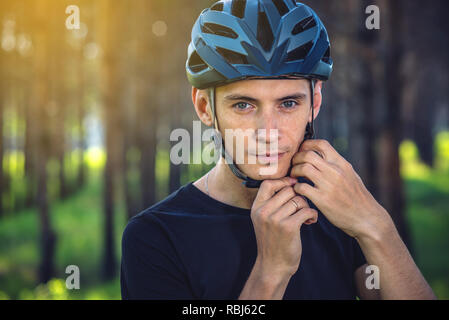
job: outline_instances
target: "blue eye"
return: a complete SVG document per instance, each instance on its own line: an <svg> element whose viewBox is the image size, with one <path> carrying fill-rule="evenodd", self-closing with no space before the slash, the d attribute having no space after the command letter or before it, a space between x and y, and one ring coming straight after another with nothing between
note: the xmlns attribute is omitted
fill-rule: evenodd
<svg viewBox="0 0 449 320"><path fill-rule="evenodd" d="M282 103L283 106L288 109L291 109L296 106L297 102L292 100L288 100L290 101L286 101Z"/></svg>
<svg viewBox="0 0 449 320"><path fill-rule="evenodd" d="M242 102L235 104L234 107L239 110L243 111L249 109L249 104L244 102Z"/></svg>

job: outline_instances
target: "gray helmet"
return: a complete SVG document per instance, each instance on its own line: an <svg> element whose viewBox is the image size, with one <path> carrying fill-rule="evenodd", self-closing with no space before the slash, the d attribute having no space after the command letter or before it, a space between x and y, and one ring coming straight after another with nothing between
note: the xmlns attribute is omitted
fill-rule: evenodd
<svg viewBox="0 0 449 320"><path fill-rule="evenodd" d="M187 77L192 86L201 89L218 86L231 82L254 76L259 77L272 77L288 75L302 76L324 80L328 79L332 71L332 60L330 56L330 45L327 32L322 22L313 10L304 4L298 3L293 0L221 0L201 12L193 27L186 65Z"/></svg>

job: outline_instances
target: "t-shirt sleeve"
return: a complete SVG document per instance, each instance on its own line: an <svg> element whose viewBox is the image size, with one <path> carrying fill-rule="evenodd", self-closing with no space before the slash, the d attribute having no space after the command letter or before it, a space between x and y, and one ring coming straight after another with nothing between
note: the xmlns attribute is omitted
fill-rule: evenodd
<svg viewBox="0 0 449 320"><path fill-rule="evenodd" d="M356 239L352 238L351 241L352 241L353 253L353 262L354 260L353 270L354 272L361 266L365 264L366 264L366 259Z"/></svg>
<svg viewBox="0 0 449 320"><path fill-rule="evenodd" d="M129 221L123 233L122 240L122 250L121 271L120 278L122 299L194 299L184 271L174 248L168 236L156 218L151 217L135 217Z"/></svg>

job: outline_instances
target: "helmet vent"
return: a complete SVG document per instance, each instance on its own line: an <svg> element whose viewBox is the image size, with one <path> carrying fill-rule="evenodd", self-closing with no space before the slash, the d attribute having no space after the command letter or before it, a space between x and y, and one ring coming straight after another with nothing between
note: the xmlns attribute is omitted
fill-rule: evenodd
<svg viewBox="0 0 449 320"><path fill-rule="evenodd" d="M202 32L222 36L229 38L235 39L238 38L238 34L236 33L231 29L227 27L220 25L212 23L205 23L202 27Z"/></svg>
<svg viewBox="0 0 449 320"><path fill-rule="evenodd" d="M285 15L285 14L289 12L289 10L284 0L272 0L272 1L276 7L281 17Z"/></svg>
<svg viewBox="0 0 449 320"><path fill-rule="evenodd" d="M274 37L267 17L265 13L266 12L259 12L258 19L257 34L257 38L262 47L265 51L269 51L273 43L274 39Z"/></svg>
<svg viewBox="0 0 449 320"><path fill-rule="evenodd" d="M219 54L224 57L227 62L231 64L248 64L248 61L246 56L241 54L224 48L218 47L216 49Z"/></svg>
<svg viewBox="0 0 449 320"><path fill-rule="evenodd" d="M224 6L223 2L218 2L214 4L210 9L210 10L217 11L223 11L223 8Z"/></svg>
<svg viewBox="0 0 449 320"><path fill-rule="evenodd" d="M326 51L324 55L323 56L322 61L329 64L330 62L330 46L329 46Z"/></svg>
<svg viewBox="0 0 449 320"><path fill-rule="evenodd" d="M313 41L310 41L305 44L289 52L287 57L286 61L295 61L305 59L308 54L313 46Z"/></svg>
<svg viewBox="0 0 449 320"><path fill-rule="evenodd" d="M234 0L232 1L231 10L231 14L239 18L244 18L244 14L246 6L246 0Z"/></svg>
<svg viewBox="0 0 449 320"><path fill-rule="evenodd" d="M309 17L304 19L297 24L295 26L292 31L292 35L296 35L305 31L315 26L316 26L316 22L312 15Z"/></svg>
<svg viewBox="0 0 449 320"><path fill-rule="evenodd" d="M196 51L194 51L191 56L188 63L189 68L193 71L191 72L197 73L204 70L208 67L206 63L203 60L198 54Z"/></svg>

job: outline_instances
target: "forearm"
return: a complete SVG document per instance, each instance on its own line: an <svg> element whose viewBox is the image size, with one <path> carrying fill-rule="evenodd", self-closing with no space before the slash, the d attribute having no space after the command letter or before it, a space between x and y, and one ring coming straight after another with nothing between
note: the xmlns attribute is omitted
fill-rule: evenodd
<svg viewBox="0 0 449 320"><path fill-rule="evenodd" d="M252 270L238 299L241 300L282 300L283 297L291 276L283 272L271 272L264 267L257 259L256 262Z"/></svg>
<svg viewBox="0 0 449 320"><path fill-rule="evenodd" d="M367 264L375 265L379 268L380 278L380 294L382 299L436 299L435 295L416 265L407 248L400 237L394 225L387 212L384 213L389 217L378 224L376 230L367 233L363 236L356 238L367 260Z"/></svg>

